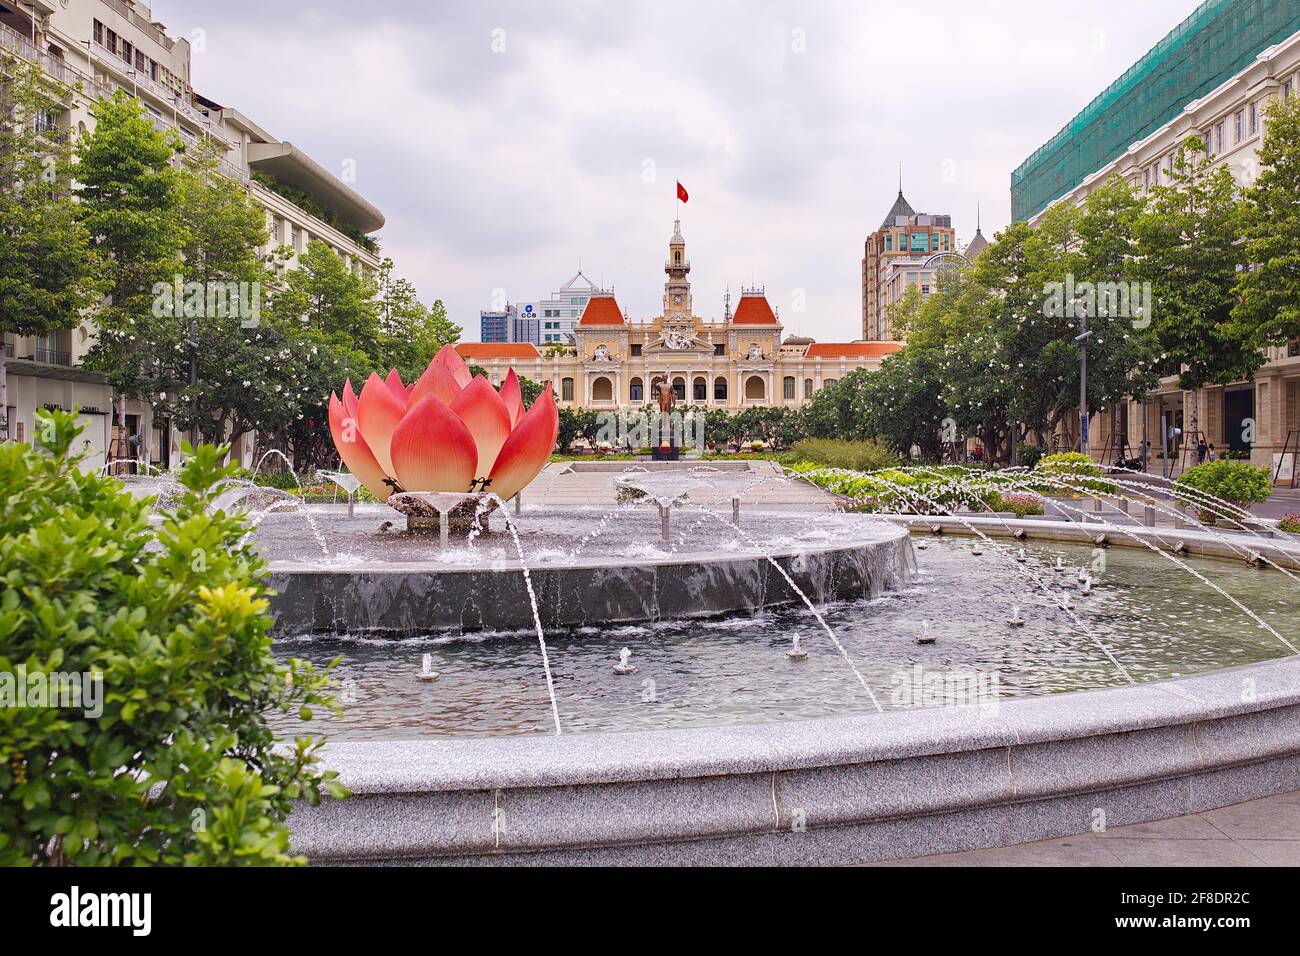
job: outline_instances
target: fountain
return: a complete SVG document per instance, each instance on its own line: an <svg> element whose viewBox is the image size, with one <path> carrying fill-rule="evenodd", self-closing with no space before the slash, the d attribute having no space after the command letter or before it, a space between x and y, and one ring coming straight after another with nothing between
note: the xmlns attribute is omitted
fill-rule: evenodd
<svg viewBox="0 0 1300 956"><path fill-rule="evenodd" d="M553 401L516 406L510 379L498 390L471 380L444 352L413 386L377 376L331 400L331 430L348 470L330 479L349 495L349 510L263 509L249 540L270 563L277 655L341 661L338 671L367 691L324 725L327 758L357 795L342 804L294 813L295 845L317 861L496 859L508 854L559 861L848 861L887 857L897 843L914 852L1084 832L1086 808L1106 806L1116 824L1206 805L1293 784L1297 746L1285 729L1300 704L1300 665L1289 659L1300 636L1300 549L1285 537L1267 538L1228 506L1197 499L1243 529L1154 526L1112 494L1091 496L1064 478L1057 520L1020 519L954 504L926 485L883 479L898 501L894 514L768 508L799 477L752 471L738 463L608 463L603 494L579 505L559 505L549 494L597 469L554 467L518 501L551 452ZM943 472L962 502L997 480L1008 490L1034 484L1028 473ZM314 514L330 549L318 560L302 512ZM352 495L363 486L382 503L354 509ZM796 812L812 835L792 838ZM1241 615L1252 628L1225 625L1227 614ZM1243 744L1230 728L1253 727Z"/></svg>

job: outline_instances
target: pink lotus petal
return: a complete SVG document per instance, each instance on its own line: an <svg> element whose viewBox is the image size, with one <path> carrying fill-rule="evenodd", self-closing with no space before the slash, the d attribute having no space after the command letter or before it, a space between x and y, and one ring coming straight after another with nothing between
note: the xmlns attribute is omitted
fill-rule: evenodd
<svg viewBox="0 0 1300 956"><path fill-rule="evenodd" d="M453 345L448 344L443 346L435 356L434 361L444 366L451 373L460 387L465 388L470 382L473 376L468 366Z"/></svg>
<svg viewBox="0 0 1300 956"><path fill-rule="evenodd" d="M347 415L355 419L357 415L357 398L354 391L349 377L345 382L342 398L344 409Z"/></svg>
<svg viewBox="0 0 1300 956"><path fill-rule="evenodd" d="M381 467L391 476L395 475L390 454L390 448L393 432L401 420L406 409L389 387L377 374L372 373L362 390L357 402L357 420L361 433Z"/></svg>
<svg viewBox="0 0 1300 956"><path fill-rule="evenodd" d="M499 393L511 414L511 427L516 427L524 412L521 389L518 378L513 368L509 368L507 376L500 388Z"/></svg>
<svg viewBox="0 0 1300 956"><path fill-rule="evenodd" d="M449 370L443 364L433 361L414 385L409 401L412 405L426 395L433 395L450 407L462 390Z"/></svg>
<svg viewBox="0 0 1300 956"><path fill-rule="evenodd" d="M393 392L401 404L405 407L409 398L406 386L402 382L400 375L396 369L392 369L385 380L385 382Z"/></svg>
<svg viewBox="0 0 1300 956"><path fill-rule="evenodd" d="M468 428L455 413L433 395L426 395L412 406L393 433L391 446L397 479L403 491L445 492L467 492L471 490L478 453L474 437Z"/></svg>
<svg viewBox="0 0 1300 956"><path fill-rule="evenodd" d="M392 487L385 482L387 476L377 461L361 434L355 418L347 413L344 403L331 393L329 403L329 425L335 447L348 469L370 492L383 502L392 492Z"/></svg>
<svg viewBox="0 0 1300 956"><path fill-rule="evenodd" d="M450 409L459 416L473 435L478 449L476 478L487 477L504 443L511 432L511 415L501 397L484 376L477 376L465 387L451 404Z"/></svg>
<svg viewBox="0 0 1300 956"><path fill-rule="evenodd" d="M545 387L501 448L491 473L491 483L488 489L508 501L533 480L546 464L554 448L558 432L558 412L551 389Z"/></svg>

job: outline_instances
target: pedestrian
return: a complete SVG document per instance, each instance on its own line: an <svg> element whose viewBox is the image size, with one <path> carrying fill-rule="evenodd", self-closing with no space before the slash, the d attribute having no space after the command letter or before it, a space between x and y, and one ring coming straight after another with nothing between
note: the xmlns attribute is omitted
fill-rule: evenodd
<svg viewBox="0 0 1300 956"><path fill-rule="evenodd" d="M1150 452L1150 442L1145 440L1140 443L1139 450L1139 460L1140 470L1145 474L1148 470L1148 463Z"/></svg>
<svg viewBox="0 0 1300 956"><path fill-rule="evenodd" d="M1208 447L1207 458L1209 462L1213 462L1217 460L1217 456L1214 445L1210 444Z"/></svg>
<svg viewBox="0 0 1300 956"><path fill-rule="evenodd" d="M1198 442L1197 449L1197 454L1198 464L1204 463L1208 452L1208 447L1204 437Z"/></svg>

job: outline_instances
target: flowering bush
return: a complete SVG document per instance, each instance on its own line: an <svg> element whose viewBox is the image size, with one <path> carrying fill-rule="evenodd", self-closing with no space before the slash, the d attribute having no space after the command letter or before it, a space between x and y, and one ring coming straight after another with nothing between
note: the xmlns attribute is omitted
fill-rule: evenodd
<svg viewBox="0 0 1300 956"><path fill-rule="evenodd" d="M1287 514L1280 519L1277 525L1278 529L1286 533L1300 534L1300 514Z"/></svg>
<svg viewBox="0 0 1300 956"><path fill-rule="evenodd" d="M954 512L964 507L978 511L985 511L998 498L998 490L985 481L977 488L961 482L965 476L960 469L934 468L922 473L892 469L865 474L848 470L825 468L806 462L800 462L790 468L793 473L834 494L850 499L855 510L934 515Z"/></svg>
<svg viewBox="0 0 1300 956"><path fill-rule="evenodd" d="M1021 518L1033 515L1045 515L1045 501L1042 496L1032 492L1003 492L991 506L994 511L1014 513L1016 517Z"/></svg>

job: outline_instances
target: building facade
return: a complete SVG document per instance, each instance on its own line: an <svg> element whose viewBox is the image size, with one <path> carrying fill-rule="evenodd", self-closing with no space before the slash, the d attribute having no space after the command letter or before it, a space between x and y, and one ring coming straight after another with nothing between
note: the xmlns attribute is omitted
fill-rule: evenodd
<svg viewBox="0 0 1300 956"><path fill-rule="evenodd" d="M537 333L530 339L517 338L513 341L530 341L540 345L560 345L571 346L575 343L574 332L591 296L602 290L580 270L547 298L521 304L521 311L534 318L538 324Z"/></svg>
<svg viewBox="0 0 1300 956"><path fill-rule="evenodd" d="M902 347L893 342L816 343L806 338L783 339L783 327L761 289L743 289L733 314L729 308L721 321L708 321L695 314L685 242L678 221L669 242L661 313L644 321L631 320L610 291L593 290L574 329L574 348L548 355L530 344L463 343L457 347L466 360L484 368L495 385L513 368L521 375L552 385L561 407L606 410L638 408L653 402L657 384L667 382L680 404L738 411L752 406L801 407L822 389L858 368L876 369L884 358Z"/></svg>
<svg viewBox="0 0 1300 956"><path fill-rule="evenodd" d="M861 279L862 299L862 338L868 341L893 341L894 337L889 318L889 308L913 286L919 287L922 295L928 295L932 290L939 257L956 252L956 239L950 216L916 213L906 199L901 188L894 204L879 227L865 240Z"/></svg>
<svg viewBox="0 0 1300 956"><path fill-rule="evenodd" d="M291 269L313 239L327 244L356 275L375 275L381 263L378 246L370 236L384 225L384 216L340 177L328 171L291 143L276 138L237 109L202 96L192 86L190 42L172 37L144 3L125 0L0 0L0 49L41 66L52 78L79 89L69 94L62 110L47 119L51 126L73 138L93 128L92 104L120 89L138 97L155 127L177 133L185 144L211 143L218 148L220 172L241 183L266 211L269 237L265 251L288 246ZM136 450L127 439L148 432L152 462L165 465L174 459L182 436L154 418L147 403L128 402L125 430L118 428L111 390L100 375L80 367L94 340L94 327L86 324L45 337L5 335L8 437L30 442L36 411L45 407L80 408L91 468L101 466L106 457L135 457ZM249 435L234 452L245 464L252 451L253 436Z"/></svg>
<svg viewBox="0 0 1300 956"><path fill-rule="evenodd" d="M1227 167L1240 185L1246 186L1258 171L1258 153L1265 131L1264 107L1273 98L1288 98L1300 90L1300 5L1272 0L1210 0L1172 32L1122 78L1013 174L1013 208L1034 224L1054 201L1082 204L1090 193L1114 175L1122 176L1140 194L1168 181L1177 148L1194 134L1206 142L1215 164ZM1268 360L1252 380L1198 390L1197 419L1201 436L1191 434L1192 395L1179 389L1176 378L1166 378L1146 402L1126 402L1100 413L1089 426L1092 455L1111 461L1120 449L1135 449L1146 439L1158 455L1170 427L1179 432L1171 450L1180 466L1184 457L1178 445L1204 440L1219 450L1249 454L1252 463L1281 471L1288 481L1300 438L1300 342L1268 349ZM1099 142L1108 146L1101 162L1082 173L1063 165L1074 148L1093 150ZM1043 157L1061 156L1051 177L1041 170L1053 168ZM1055 182L1072 184L1059 194Z"/></svg>

